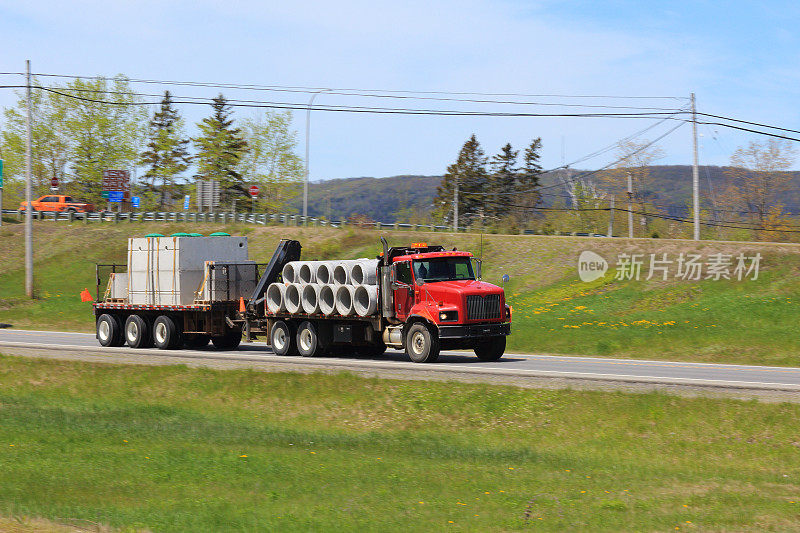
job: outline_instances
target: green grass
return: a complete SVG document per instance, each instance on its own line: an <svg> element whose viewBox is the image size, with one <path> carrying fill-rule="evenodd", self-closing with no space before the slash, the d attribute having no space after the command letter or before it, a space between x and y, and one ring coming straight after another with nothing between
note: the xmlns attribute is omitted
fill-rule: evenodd
<svg viewBox="0 0 800 533"><path fill-rule="evenodd" d="M793 366L800 366L800 336L795 333L800 311L800 246L790 245L655 240L601 239L484 235L483 239L484 279L499 285L502 274L511 275L506 297L516 310L508 349L514 351ZM198 231L205 234L220 230L249 236L251 258L264 262L268 261L279 238L298 238L303 244L303 258L322 259L374 256L380 251L378 232L348 229L230 226L211 224L182 225L134 224L73 225L38 222L35 226L35 280L38 298L31 302L24 297L22 227L18 224L0 229L0 321L19 327L93 331L91 305L79 302L78 293L87 286L94 294L94 262L124 262L127 237L156 232ZM668 252L674 260L678 253L761 253L763 257L759 279L738 282L705 280L694 282L617 282L610 271L605 279L588 284L576 280L577 255L588 248L612 261L619 252L646 254ZM406 232L385 232L391 244L424 241L481 253L481 236Z"/></svg>
<svg viewBox="0 0 800 533"><path fill-rule="evenodd" d="M349 375L266 373L166 367L117 366L0 357L0 516L37 516L56 521L90 520L119 528L146 528L155 531L439 531L496 531L537 530L645 531L688 530L784 531L800 529L800 493L797 426L800 405L685 398L652 394L535 390L486 385L365 379Z"/></svg>

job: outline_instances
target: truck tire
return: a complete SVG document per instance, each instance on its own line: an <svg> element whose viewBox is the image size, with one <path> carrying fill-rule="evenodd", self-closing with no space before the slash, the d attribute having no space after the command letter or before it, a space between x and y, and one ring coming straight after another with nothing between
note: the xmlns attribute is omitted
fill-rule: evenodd
<svg viewBox="0 0 800 533"><path fill-rule="evenodd" d="M118 347L124 345L124 339L122 333L122 326L118 317L108 314L102 314L97 320L96 328L98 340L101 346L110 347Z"/></svg>
<svg viewBox="0 0 800 533"><path fill-rule="evenodd" d="M479 343L475 346L474 351L478 358L483 361L496 361L500 359L504 353L506 346L506 339L505 335L500 337L496 337Z"/></svg>
<svg viewBox="0 0 800 533"><path fill-rule="evenodd" d="M198 349L207 346L210 340L210 336L205 334L184 334L183 339L184 347L190 349Z"/></svg>
<svg viewBox="0 0 800 533"><path fill-rule="evenodd" d="M152 339L147 322L139 315L131 314L125 322L124 333L125 340L130 348L146 348L152 346Z"/></svg>
<svg viewBox="0 0 800 533"><path fill-rule="evenodd" d="M440 349L440 345L438 337L427 325L421 322L417 322L410 327L406 335L405 343L406 353L413 362L420 363L431 363L436 361L439 355Z"/></svg>
<svg viewBox="0 0 800 533"><path fill-rule="evenodd" d="M181 334L172 318L165 315L158 316L153 325L153 338L155 346L160 349L178 349L182 344Z"/></svg>
<svg viewBox="0 0 800 533"><path fill-rule="evenodd" d="M288 323L282 320L278 320L273 325L270 331L270 345L275 355L284 356L292 356L297 355L297 347L295 338Z"/></svg>
<svg viewBox="0 0 800 533"><path fill-rule="evenodd" d="M242 333L240 329L228 329L224 335L211 337L211 341L215 348L219 350L233 350L239 347L242 337Z"/></svg>
<svg viewBox="0 0 800 533"><path fill-rule="evenodd" d="M296 336L296 343L297 349L301 356L306 357L315 357L320 355L325 351L325 347L323 346L317 329L313 323L309 321L303 321L298 328Z"/></svg>

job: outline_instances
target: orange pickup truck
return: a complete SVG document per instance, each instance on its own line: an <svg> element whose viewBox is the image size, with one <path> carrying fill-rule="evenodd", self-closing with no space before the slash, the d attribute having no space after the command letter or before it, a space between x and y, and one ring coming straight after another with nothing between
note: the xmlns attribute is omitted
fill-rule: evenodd
<svg viewBox="0 0 800 533"><path fill-rule="evenodd" d="M38 199L31 202L34 211L61 212L67 212L84 213L94 211L94 207L92 204L74 201L71 196L47 195L49 196L43 196ZM20 205L19 209L24 211L27 207L27 202L23 201Z"/></svg>

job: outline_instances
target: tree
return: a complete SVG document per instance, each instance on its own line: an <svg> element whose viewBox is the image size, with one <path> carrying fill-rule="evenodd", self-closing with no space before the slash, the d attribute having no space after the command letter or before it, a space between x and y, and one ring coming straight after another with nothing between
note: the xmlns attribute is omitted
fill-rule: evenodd
<svg viewBox="0 0 800 533"><path fill-rule="evenodd" d="M291 129L292 114L288 111L283 113L269 112L244 121L243 134L249 150L242 157L238 168L245 182L258 183L261 189L258 204L262 209L274 212L285 209L287 204L300 193L304 172L304 162L295 152L297 145L297 132Z"/></svg>
<svg viewBox="0 0 800 533"><path fill-rule="evenodd" d="M540 152L542 145L541 137L536 137L524 151L523 158L522 167L517 175L515 202L517 206L515 212L520 220L525 221L530 221L535 215L534 209L541 201L541 192L539 191L542 168L539 162L541 157Z"/></svg>
<svg viewBox="0 0 800 533"><path fill-rule="evenodd" d="M243 156L247 150L247 144L240 129L233 127L232 111L222 93L213 99L211 116L203 120L197 125L201 135L193 140L197 151L195 158L198 170L196 179L215 180L220 183L221 200L225 201L237 196L246 196L247 192L243 184L243 177L237 169Z"/></svg>
<svg viewBox="0 0 800 533"><path fill-rule="evenodd" d="M517 199L515 193L518 189L519 178L517 164L518 151L513 150L512 145L508 143L502 148L500 153L493 156L490 163L493 173L489 176L488 187L489 193L486 197L486 206L485 211L487 215L499 218L505 217L515 209Z"/></svg>
<svg viewBox="0 0 800 533"><path fill-rule="evenodd" d="M154 193L158 190L159 206L163 206L165 198L172 198L174 192L173 188L178 175L187 169L190 159L187 148L189 140L183 137L183 122L173 105L171 93L167 90L161 103L159 110L155 112L149 123L147 149L141 154L140 163L148 167L142 178L148 192Z"/></svg>
<svg viewBox="0 0 800 533"><path fill-rule="evenodd" d="M726 183L719 202L745 215L758 231L760 240L770 238L767 232L774 231L781 225L780 220L783 209L782 200L790 185L791 176L788 172L795 159L796 153L789 141L771 138L764 143L750 141L746 147L739 147L731 157L731 167L725 170Z"/></svg>
<svg viewBox="0 0 800 533"><path fill-rule="evenodd" d="M484 198L481 193L485 192L487 180L486 157L474 133L465 143L460 151L457 161L449 166L438 188L434 203L445 219L449 218L449 213L454 212L454 194L457 186L459 195L458 202L459 224L470 223L480 216L484 203Z"/></svg>

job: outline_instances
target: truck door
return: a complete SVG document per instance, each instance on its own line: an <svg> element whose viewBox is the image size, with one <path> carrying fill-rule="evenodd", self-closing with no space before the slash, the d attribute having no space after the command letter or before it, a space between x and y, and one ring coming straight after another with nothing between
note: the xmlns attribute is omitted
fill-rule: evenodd
<svg viewBox="0 0 800 533"><path fill-rule="evenodd" d="M402 321L407 318L411 308L414 304L413 278L412 275L410 261L404 261L395 264L396 274L396 281L393 287L394 310L397 318Z"/></svg>

